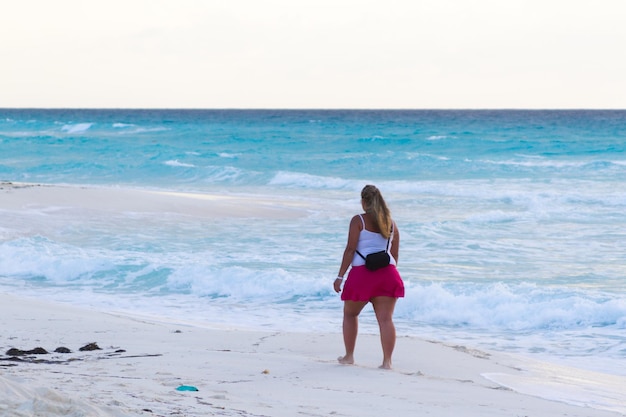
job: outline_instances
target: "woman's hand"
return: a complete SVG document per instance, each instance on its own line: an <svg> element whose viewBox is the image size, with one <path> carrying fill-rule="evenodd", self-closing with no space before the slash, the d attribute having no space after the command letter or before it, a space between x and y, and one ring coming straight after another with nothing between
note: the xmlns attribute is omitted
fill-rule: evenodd
<svg viewBox="0 0 626 417"><path fill-rule="evenodd" d="M344 280L340 277L337 277L334 282L333 286L336 293L340 293L341 291L341 285L343 281Z"/></svg>

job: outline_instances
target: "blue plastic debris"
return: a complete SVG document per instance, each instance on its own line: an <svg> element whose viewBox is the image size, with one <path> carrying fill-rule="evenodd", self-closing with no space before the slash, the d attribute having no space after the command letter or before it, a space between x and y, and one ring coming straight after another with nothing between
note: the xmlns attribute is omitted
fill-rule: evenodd
<svg viewBox="0 0 626 417"><path fill-rule="evenodd" d="M198 388L194 387L195 386L182 385L176 388L177 391L198 391Z"/></svg>

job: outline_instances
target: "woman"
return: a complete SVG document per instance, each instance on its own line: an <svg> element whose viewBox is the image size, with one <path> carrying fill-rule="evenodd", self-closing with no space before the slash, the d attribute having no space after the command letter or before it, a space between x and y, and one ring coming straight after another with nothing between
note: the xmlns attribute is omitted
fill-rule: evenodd
<svg viewBox="0 0 626 417"><path fill-rule="evenodd" d="M352 265L340 297L344 302L343 334L346 353L337 360L343 364L354 364L354 352L358 330L358 317L363 308L371 301L379 325L383 356L383 361L380 368L391 369L393 352L396 339L396 332L392 317L397 299L404 296L404 285L396 267L399 249L399 231L379 190L374 185L366 185L361 192L361 203L365 213L356 215L351 219L348 238L338 276L334 282L334 290L340 293L344 275ZM364 259L367 255L384 249L391 255L389 265L373 271L366 268Z"/></svg>

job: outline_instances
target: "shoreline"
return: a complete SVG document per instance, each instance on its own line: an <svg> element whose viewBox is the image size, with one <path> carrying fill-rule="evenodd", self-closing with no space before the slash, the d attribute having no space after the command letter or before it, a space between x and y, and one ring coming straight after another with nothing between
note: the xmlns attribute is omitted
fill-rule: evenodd
<svg viewBox="0 0 626 417"><path fill-rule="evenodd" d="M336 360L343 347L340 333L298 333L252 331L223 327L195 327L188 324L153 320L116 313L91 310L0 293L0 322L5 332L0 338L0 416L37 416L36 411L51 416L71 415L100 416L293 416L298 414L352 416L409 415L419 412L427 415L478 417L520 415L541 415L579 417L613 417L626 414L626 405L611 402L605 391L597 393L591 374L574 369L535 362L512 356L410 337L399 337L394 355L394 368L390 371L378 369L381 354L378 335L359 335L355 365L339 365ZM6 352L12 348L28 350L41 347L52 353L45 355L26 355L17 360L7 360ZM96 343L100 350L79 351L86 343ZM53 353L58 346L68 347L73 353ZM623 387L624 378L615 377L616 389ZM178 391L180 386L195 387L199 391Z"/></svg>

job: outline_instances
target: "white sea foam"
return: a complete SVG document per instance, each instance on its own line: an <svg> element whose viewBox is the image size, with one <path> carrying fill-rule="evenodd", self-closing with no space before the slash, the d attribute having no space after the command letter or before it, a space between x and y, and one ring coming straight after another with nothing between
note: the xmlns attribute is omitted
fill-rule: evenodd
<svg viewBox="0 0 626 417"><path fill-rule="evenodd" d="M416 159L423 158L433 159L441 161L447 161L451 159L448 156L436 155L431 154L418 152L418 153L414 152L410 152L406 154L408 160L412 160Z"/></svg>
<svg viewBox="0 0 626 417"><path fill-rule="evenodd" d="M124 123L114 123L112 126L115 128L123 128L135 126L134 124Z"/></svg>
<svg viewBox="0 0 626 417"><path fill-rule="evenodd" d="M236 183L243 180L249 180L255 177L257 173L242 170L236 167L230 166L207 166L209 167L204 167L203 172L205 180L216 183L225 182L232 182Z"/></svg>
<svg viewBox="0 0 626 417"><path fill-rule="evenodd" d="M62 127L62 130L68 133L74 134L75 133L80 133L84 132L88 130L92 127L93 123L79 123L75 124L67 124Z"/></svg>
<svg viewBox="0 0 626 417"><path fill-rule="evenodd" d="M169 160L163 163L166 165L176 167L187 167L191 168L196 166L195 165L187 163L180 162L179 160Z"/></svg>
<svg viewBox="0 0 626 417"><path fill-rule="evenodd" d="M619 162L609 161L585 160L573 161L575 160L561 160L563 161L538 157L533 158L525 157L524 159L518 160L509 159L507 160L478 160L482 164L487 164L505 166L514 166L530 168L546 168L561 169L568 168L573 169L596 168L609 168L613 165L622 166L625 164ZM473 161L468 159L468 163Z"/></svg>
<svg viewBox="0 0 626 417"><path fill-rule="evenodd" d="M599 291L593 292L582 288L545 288L529 283L512 283L506 284L501 282L490 284L446 284L438 283L409 285L409 301L405 302L400 309L405 318L441 325L456 325L460 323L474 328L522 331L545 331L563 329L579 329L594 326L612 326L617 330L621 321L626 315L626 300Z"/></svg>
<svg viewBox="0 0 626 417"><path fill-rule="evenodd" d="M333 296L332 290L323 277L332 275L335 265L329 265L322 270L310 272L309 256L297 249L280 248L279 242L264 241L265 251L251 251L258 238L254 229L248 233L249 241L238 240L217 229L214 236L224 235L220 243L225 246L239 245L248 254L247 261L234 266L230 257L218 249L190 250L176 242L157 241L159 235L172 235L166 230L149 230L145 223L144 243L129 241L120 229L119 236L102 236L102 242L109 241L109 248L101 248L99 240L80 243L82 247L54 242L35 236L0 243L0 261L3 275L10 281L10 277L45 282L60 288L80 283L80 287L97 291L118 290L142 293L185 294L197 297L224 297L234 302L258 303L302 297L325 299ZM400 267L407 285L407 298L398 307L398 317L409 322L416 321L438 326L463 326L504 332L513 331L543 331L586 328L591 326L623 328L626 317L626 300L618 294L591 289L587 286L540 286L536 283L512 281L508 283L491 281L466 283L471 271L465 270L465 281L428 282L428 277L406 266ZM210 230L197 229L196 236L191 234L191 224L175 222L192 243ZM462 265L439 265L438 270L448 275ZM282 257L281 266L274 266L266 259L273 254ZM485 266L478 264L474 267L479 273Z"/></svg>
<svg viewBox="0 0 626 417"><path fill-rule="evenodd" d="M279 171L269 182L270 185L292 187L298 187L312 189L355 189L355 182L346 179L320 176L302 173L283 171Z"/></svg>
<svg viewBox="0 0 626 417"><path fill-rule="evenodd" d="M117 129L116 134L119 135L127 135L140 134L151 133L166 132L172 129L165 127L155 127L151 128L147 127L138 127L134 124L128 126L128 129L122 129L119 127L115 128Z"/></svg>
<svg viewBox="0 0 626 417"><path fill-rule="evenodd" d="M224 158L235 158L239 155L231 153L222 152L218 154L219 157Z"/></svg>
<svg viewBox="0 0 626 417"><path fill-rule="evenodd" d="M596 409L605 410L621 414L626 414L626 395L624 389L624 378L572 367L560 366L553 364L520 359L524 368L524 373L509 374L499 373L484 373L484 377L501 385L518 392L554 401L558 401L582 407L591 407Z"/></svg>
<svg viewBox="0 0 626 417"><path fill-rule="evenodd" d="M90 251L86 251L76 247L60 245L47 239L36 236L30 239L19 239L0 244L0 262L2 266L2 272L7 276L22 277L48 280L52 283L62 285L94 274L101 270L112 269L114 265L110 259L101 257ZM36 262L33 262L34 253L38 253Z"/></svg>

